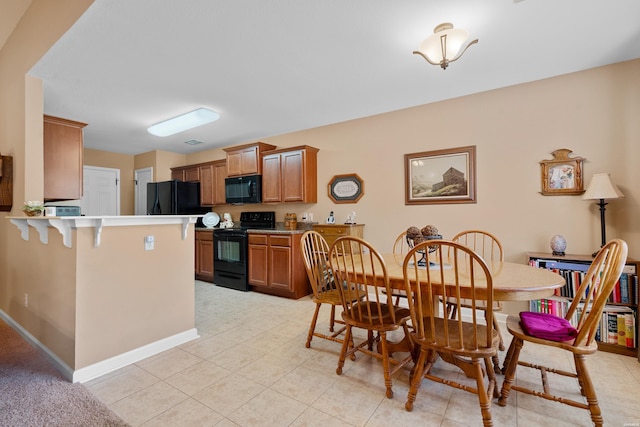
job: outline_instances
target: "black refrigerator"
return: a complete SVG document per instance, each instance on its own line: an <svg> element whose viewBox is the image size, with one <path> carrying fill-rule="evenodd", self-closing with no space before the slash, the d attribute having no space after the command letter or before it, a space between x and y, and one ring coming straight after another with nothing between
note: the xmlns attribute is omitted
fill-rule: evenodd
<svg viewBox="0 0 640 427"><path fill-rule="evenodd" d="M181 215L202 214L207 212L211 209L200 205L200 182L184 182L176 180L171 180L162 182L148 183L147 192L147 215Z"/></svg>

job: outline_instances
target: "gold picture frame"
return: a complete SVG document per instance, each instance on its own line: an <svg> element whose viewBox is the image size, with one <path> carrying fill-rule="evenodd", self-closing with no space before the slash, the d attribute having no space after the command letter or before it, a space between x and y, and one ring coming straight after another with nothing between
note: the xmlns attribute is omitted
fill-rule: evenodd
<svg viewBox="0 0 640 427"><path fill-rule="evenodd" d="M476 162L475 158L476 146L467 146L450 149L444 149L417 153L405 154L405 205L430 204L476 203Z"/></svg>
<svg viewBox="0 0 640 427"><path fill-rule="evenodd" d="M541 169L541 173L542 195L579 195L584 193L583 176L583 157L569 157L572 151L568 149L557 149L551 153L554 159L540 161Z"/></svg>

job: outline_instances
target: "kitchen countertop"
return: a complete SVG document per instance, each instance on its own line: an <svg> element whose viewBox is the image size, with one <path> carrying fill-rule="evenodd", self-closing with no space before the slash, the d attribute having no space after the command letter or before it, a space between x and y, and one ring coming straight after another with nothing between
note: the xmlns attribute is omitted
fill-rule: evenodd
<svg viewBox="0 0 640 427"><path fill-rule="evenodd" d="M247 230L248 233L257 234L301 234L308 230L301 229L297 229L293 230L281 228L277 228L275 229L253 229Z"/></svg>
<svg viewBox="0 0 640 427"><path fill-rule="evenodd" d="M308 229L299 229L291 230L278 227L274 229L251 229L247 230L248 233L265 234L303 234ZM213 231L220 228L195 227L195 231Z"/></svg>

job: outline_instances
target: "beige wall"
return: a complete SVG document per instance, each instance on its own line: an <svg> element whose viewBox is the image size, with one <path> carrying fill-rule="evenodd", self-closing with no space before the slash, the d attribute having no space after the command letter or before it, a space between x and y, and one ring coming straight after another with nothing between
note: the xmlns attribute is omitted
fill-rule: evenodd
<svg viewBox="0 0 640 427"><path fill-rule="evenodd" d="M151 225L130 227L105 227L102 232L100 247L94 247L94 228L79 229L73 247L77 247L76 328L75 369L80 369L140 347L195 328L195 289L193 285L194 259L194 228L189 226L186 240L182 238L182 225ZM154 251L145 251L143 238L152 234L155 238Z"/></svg>
<svg viewBox="0 0 640 427"><path fill-rule="evenodd" d="M340 223L355 209L358 222L366 224L364 236L383 252L389 251L396 235L410 225L435 224L446 238L465 228L484 228L501 237L509 260L523 262L527 251L549 251L549 238L556 233L565 235L570 253L590 253L600 245L599 216L594 203L581 200L579 196L540 196L540 160L551 158L550 152L566 147L585 159L585 183L596 172L610 172L627 198L610 202L607 208L608 238L619 237L628 241L631 257L640 258L640 238L638 221L640 190L636 185L639 181L640 121L640 60L628 62L361 119L265 139L269 143L282 147L304 144L318 147L319 200L317 204L229 207L214 208L218 212L233 211L235 219L241 210L275 209L281 222L285 212L313 212L316 220L322 221L332 209ZM42 199L42 83L24 75L90 4L91 0L34 0L22 21L0 52L0 153L14 156L14 215L24 200ZM405 206L404 201L404 154L467 145L477 145L477 204ZM16 313L26 287L41 284L40 277L25 278L23 260L9 256L20 243L7 220L0 222L0 310ZM186 156L159 151L134 157L134 169L151 160L156 181L170 179L170 167L224 158L223 150L217 149ZM326 185L334 174L357 173L365 182L365 196L356 204L333 204L326 195ZM44 309L30 312L27 322L34 330L43 325L62 323L56 332L45 333L44 340L51 343L69 332L65 321ZM40 259L38 275L56 271L50 259Z"/></svg>
<svg viewBox="0 0 640 427"><path fill-rule="evenodd" d="M74 283L75 265L68 252L59 252L52 256L44 254L40 248L33 251L25 250L24 244L15 226L4 218L8 215L21 215L20 208L25 200L43 200L42 116L43 112L42 82L27 75L28 71L79 17L93 1L89 0L64 0L53 2L46 0L34 0L30 4L23 17L0 50L0 140L0 153L14 157L14 195L12 213L0 213L0 309L13 318L64 360L73 360L73 342L74 324L73 317L66 308L75 304L75 299L69 283ZM29 307L24 307L24 293L29 293ZM61 302L57 309L51 309L51 302Z"/></svg>
<svg viewBox="0 0 640 427"><path fill-rule="evenodd" d="M580 196L541 196L540 160L552 159L551 152L560 148L571 149L574 156L584 157L585 188L594 173L609 172L627 198L609 202L607 209L607 238L621 237L629 242L631 257L640 258L640 242L638 218L640 193L637 184L640 174L635 164L640 154L640 121L640 59L544 80L275 137L263 140L279 147L307 144L319 148L318 159L319 200L317 204L222 206L213 209L218 212L232 212L236 220L241 210L275 209L278 221L283 221L285 212L313 212L315 221L323 222L332 209L340 223L354 209L357 214L357 222L366 224L364 237L384 252L390 251L396 235L408 226L434 224L446 238L464 229L479 228L490 230L502 239L509 260L523 262L527 251L549 251L549 240L555 233L566 236L569 253L591 253L600 245L600 221L596 203L582 200ZM404 154L462 146L475 145L477 150L477 203L405 206ZM364 181L365 194L357 204L335 204L327 197L327 185L334 174L357 173ZM216 149L187 156L188 164L224 158L224 151Z"/></svg>

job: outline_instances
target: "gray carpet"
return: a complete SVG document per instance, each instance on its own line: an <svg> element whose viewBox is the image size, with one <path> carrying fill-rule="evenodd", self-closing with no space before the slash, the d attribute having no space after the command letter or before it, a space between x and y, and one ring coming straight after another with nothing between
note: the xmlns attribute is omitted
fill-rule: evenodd
<svg viewBox="0 0 640 427"><path fill-rule="evenodd" d="M23 426L62 426L66 427L77 426L87 427L118 426L129 426L109 409L82 384L74 384L65 379L47 360L42 354L23 339L20 335L0 319L0 426L18 427Z"/></svg>

